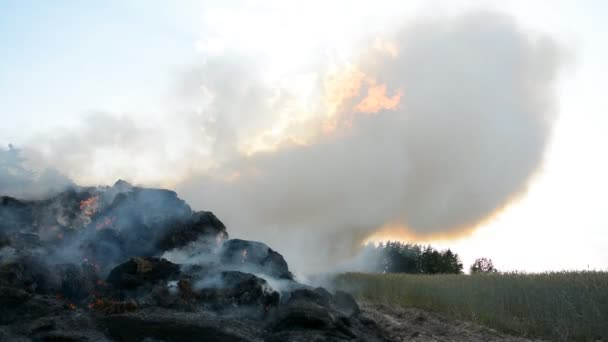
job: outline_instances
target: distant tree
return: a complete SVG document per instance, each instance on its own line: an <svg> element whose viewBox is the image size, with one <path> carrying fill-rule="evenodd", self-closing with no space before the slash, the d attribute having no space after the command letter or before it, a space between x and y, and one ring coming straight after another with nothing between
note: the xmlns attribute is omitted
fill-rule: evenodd
<svg viewBox="0 0 608 342"><path fill-rule="evenodd" d="M440 253L429 245L423 251L420 257L419 261L419 265L421 273L429 274L433 274L440 273Z"/></svg>
<svg viewBox="0 0 608 342"><path fill-rule="evenodd" d="M463 265L460 261L458 255L454 253L449 249L443 252L441 256L442 263L441 268L442 273L447 273L458 274L463 272Z"/></svg>
<svg viewBox="0 0 608 342"><path fill-rule="evenodd" d="M417 245L409 244L401 244L399 251L399 262L397 270L398 272L411 273L420 273L419 264L418 260L421 254L421 247Z"/></svg>
<svg viewBox="0 0 608 342"><path fill-rule="evenodd" d="M453 253L450 249L441 252L428 245L420 255L419 264L420 272L427 274L457 274L462 273L463 267L457 254Z"/></svg>
<svg viewBox="0 0 608 342"><path fill-rule="evenodd" d="M420 247L416 245L407 244L400 242L393 242L389 241L384 246L380 245L381 251L379 252L383 255L381 268L384 272L395 273L419 273L418 264L418 258L420 254Z"/></svg>
<svg viewBox="0 0 608 342"><path fill-rule="evenodd" d="M430 246L424 247L420 245L406 243L395 241L389 241L373 246L366 246L365 251L366 256L375 263L374 269L380 272L394 273L427 274L450 273L456 274L462 273L463 267L457 254L453 253L450 249L443 251L439 251Z"/></svg>
<svg viewBox="0 0 608 342"><path fill-rule="evenodd" d="M475 260L475 261L470 267L470 272L471 274L478 273L494 273L498 272L496 268L494 266L492 260L488 258L483 257Z"/></svg>

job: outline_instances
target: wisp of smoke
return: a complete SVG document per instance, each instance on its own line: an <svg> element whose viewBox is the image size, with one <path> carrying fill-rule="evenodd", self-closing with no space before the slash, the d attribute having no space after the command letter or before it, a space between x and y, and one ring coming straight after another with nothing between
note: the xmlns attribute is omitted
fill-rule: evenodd
<svg viewBox="0 0 608 342"><path fill-rule="evenodd" d="M0 147L0 195L17 197L26 199L31 198L39 198L48 196L58 192L73 184L71 180L54 168L45 168L40 171L35 171L28 167L26 163L26 159L22 154L21 150L10 145L5 149Z"/></svg>

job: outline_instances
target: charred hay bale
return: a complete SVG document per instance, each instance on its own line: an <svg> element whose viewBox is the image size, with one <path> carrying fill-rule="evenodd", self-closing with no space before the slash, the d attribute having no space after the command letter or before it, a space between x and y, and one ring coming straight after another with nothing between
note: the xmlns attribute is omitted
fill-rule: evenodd
<svg viewBox="0 0 608 342"><path fill-rule="evenodd" d="M115 231L119 242L112 245L121 253L118 258L156 255L164 251L185 246L195 241L207 241L214 246L227 238L226 228L220 220L210 212L193 212L189 206L172 191L161 189L151 189L135 187L129 187L123 192L116 190L121 185L116 185L106 192L114 195L107 195L109 203L100 210L92 222L92 226L102 230Z"/></svg>
<svg viewBox="0 0 608 342"><path fill-rule="evenodd" d="M26 336L14 334L9 327L5 326L0 326L0 341L22 342L29 342L32 340Z"/></svg>
<svg viewBox="0 0 608 342"><path fill-rule="evenodd" d="M10 325L10 331L18 336L26 337L25 341L53 341L72 342L89 341L104 342L109 341L102 332L98 331L94 319L88 315L84 315L83 312L77 309L70 309L53 316L42 317L35 319L20 321ZM10 338L8 341L14 341ZM0 337L0 341L4 341Z"/></svg>
<svg viewBox="0 0 608 342"><path fill-rule="evenodd" d="M62 264L54 266L54 275L57 279L58 287L58 293L63 297L72 301L77 302L81 301L91 295L94 291L98 282L99 278L94 267L91 267L87 264L82 265L66 264Z"/></svg>
<svg viewBox="0 0 608 342"><path fill-rule="evenodd" d="M0 325L7 324L11 324L15 322L21 322L46 316L56 315L69 309L66 306L64 301L54 296L44 295L32 295L24 298L22 293L16 294L18 293L12 292L13 299L20 296L19 300L26 299L17 305L0 305Z"/></svg>
<svg viewBox="0 0 608 342"><path fill-rule="evenodd" d="M200 341L235 342L245 342L262 341L261 329L257 328L257 325L246 321L242 318L231 318L218 316L208 312L185 313L172 310L153 308L155 309L146 309L124 314L106 316L101 319L103 327L107 334L112 340L123 341L138 341L149 340L169 342L173 341L196 342Z"/></svg>
<svg viewBox="0 0 608 342"><path fill-rule="evenodd" d="M32 206L30 202L23 201L7 196L2 196L0 199L0 231L5 232L17 231L23 228L28 228L31 226L32 218Z"/></svg>
<svg viewBox="0 0 608 342"><path fill-rule="evenodd" d="M329 307L333 299L331 294L323 288L319 287L314 289L305 288L297 289L291 292L288 299L288 303L290 302L299 301L312 302L324 307Z"/></svg>
<svg viewBox="0 0 608 342"><path fill-rule="evenodd" d="M273 328L274 331L289 330L296 328L317 329L329 329L334 325L335 319L327 308L312 302L300 301L296 303L291 303L281 309L279 318Z"/></svg>
<svg viewBox="0 0 608 342"><path fill-rule="evenodd" d="M212 212L206 211L194 212L191 216L176 221L170 224L158 241L157 248L162 251L172 250L171 249L183 247L195 241L207 243L211 249L225 241L228 237L225 226ZM204 247L201 244L200 248Z"/></svg>
<svg viewBox="0 0 608 342"><path fill-rule="evenodd" d="M331 307L325 307L313 302L298 299L290 302L286 305L280 307L277 315L268 324L266 329L269 333L265 340L270 341L359 341L371 342L373 341L382 342L387 341L382 332L375 326L367 325L357 317L348 317L342 314Z"/></svg>
<svg viewBox="0 0 608 342"><path fill-rule="evenodd" d="M353 296L346 292L342 291L336 291L333 297L333 304L336 309L337 310L347 316L351 316L356 315L360 313L360 309L358 305Z"/></svg>
<svg viewBox="0 0 608 342"><path fill-rule="evenodd" d="M177 281L173 280L166 283L157 283L154 287L145 287L145 292L140 289L137 293L132 293L128 298L137 297L137 302L140 307L146 307L153 306L173 309L186 312L195 312L201 309L203 306L197 298L192 289L189 279L183 278Z"/></svg>
<svg viewBox="0 0 608 342"><path fill-rule="evenodd" d="M36 258L32 257L20 257L15 260L0 265L0 286L12 287L16 288L23 289L29 292L34 292L44 294L48 294L52 292L53 288L52 284L50 280L51 273L45 264Z"/></svg>
<svg viewBox="0 0 608 342"><path fill-rule="evenodd" d="M358 316L359 308L352 296L344 292L338 292L334 295L330 294L327 290L320 288L306 288L296 289L289 294L289 298L279 309L273 320L270 321L267 328L270 334L266 340L271 341L342 341L346 340L365 341L385 341L383 335L377 328L366 325Z"/></svg>
<svg viewBox="0 0 608 342"><path fill-rule="evenodd" d="M55 195L55 196L45 199L31 202L32 210L32 222L39 228L43 230L56 226L71 230L82 228L89 220L89 216L92 216L96 211L85 213L83 203L98 197L99 191L93 188L68 188L68 189Z"/></svg>
<svg viewBox="0 0 608 342"><path fill-rule="evenodd" d="M112 187L113 190L119 193L123 192L127 192L132 190L133 189L133 185L132 185L128 182L122 179L120 179L116 181Z"/></svg>
<svg viewBox="0 0 608 342"><path fill-rule="evenodd" d="M42 242L38 234L25 232L15 232L5 237L7 241L7 245L21 251L29 251L43 246Z"/></svg>
<svg viewBox="0 0 608 342"><path fill-rule="evenodd" d="M61 264L49 265L33 257L22 257L12 262L0 265L0 286L16 288L27 292L55 296L68 299L75 302L81 301L90 295L94 290L99 278L95 269L89 265Z"/></svg>
<svg viewBox="0 0 608 342"><path fill-rule="evenodd" d="M192 213L191 208L181 199L177 195L174 191L162 189L153 189L134 187L129 191L116 194L112 201L101 213L109 216L115 216L119 218L135 218L143 224L150 227L162 226L175 220L190 217Z"/></svg>
<svg viewBox="0 0 608 342"><path fill-rule="evenodd" d="M136 302L132 299L127 301L118 301L98 298L87 306L88 308L100 313L108 315L111 314L119 314L127 312L132 312L137 310L138 306Z"/></svg>
<svg viewBox="0 0 608 342"><path fill-rule="evenodd" d="M11 241L8 235L5 233L1 231L0 232L0 248L6 247L10 247L11 245Z"/></svg>
<svg viewBox="0 0 608 342"><path fill-rule="evenodd" d="M235 271L225 271L214 275L210 275L203 279L192 285L192 294L205 306L217 310L230 307L251 306L256 306L265 310L278 305L280 297L279 293L273 290L265 280L252 274Z"/></svg>
<svg viewBox="0 0 608 342"><path fill-rule="evenodd" d="M259 273L280 279L293 280L293 276L289 269L287 264L282 255L268 247L265 243L238 239L231 239L224 243L220 251L220 259L222 263L246 272Z"/></svg>
<svg viewBox="0 0 608 342"><path fill-rule="evenodd" d="M72 342L84 342L88 341L109 342L109 341L101 332L91 329L80 329L76 331L72 330L55 330L47 332L38 333L33 335L33 341L49 341Z"/></svg>
<svg viewBox="0 0 608 342"><path fill-rule="evenodd" d="M118 265L111 271L106 280L107 283L112 284L115 288L122 289L132 289L147 284L153 284L160 281L165 282L171 279L175 279L180 273L180 266L165 259L152 257L135 257L122 264Z"/></svg>
<svg viewBox="0 0 608 342"><path fill-rule="evenodd" d="M305 288L297 289L291 292L286 304L304 302L311 302L338 312L348 317L359 314L360 313L360 309L353 296L346 292L342 291L336 291L333 295L325 289L321 287L314 288L316 289Z"/></svg>
<svg viewBox="0 0 608 342"><path fill-rule="evenodd" d="M82 241L79 246L78 249L82 254L85 260L94 264L99 268L99 272L106 275L109 270L108 268L114 266L120 261L128 258L123 239L115 229L101 229L92 234L90 238Z"/></svg>
<svg viewBox="0 0 608 342"><path fill-rule="evenodd" d="M25 302L34 296L33 294L19 288L0 286L0 306L4 306L9 307L14 305L18 305Z"/></svg>

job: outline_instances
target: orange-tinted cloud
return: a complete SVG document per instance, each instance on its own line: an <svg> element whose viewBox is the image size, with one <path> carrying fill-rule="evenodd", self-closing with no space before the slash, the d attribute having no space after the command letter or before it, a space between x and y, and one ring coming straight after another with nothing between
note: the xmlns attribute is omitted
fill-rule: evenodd
<svg viewBox="0 0 608 342"><path fill-rule="evenodd" d="M367 91L367 96L355 106L355 111L363 113L376 113L382 110L394 110L399 105L402 94L401 90L396 91L391 97L387 97L387 88L386 84L380 84L376 85L370 85Z"/></svg>
<svg viewBox="0 0 608 342"><path fill-rule="evenodd" d="M351 67L343 69L343 71L328 78L325 83L326 91L325 99L326 111L326 118L322 125L322 133L329 134L335 132L338 127L348 127L352 126L353 116L358 113L365 114L375 114L382 110L395 110L399 106L403 93L401 89L395 90L389 97L386 84L379 84L374 77L366 74L356 67Z"/></svg>
<svg viewBox="0 0 608 342"><path fill-rule="evenodd" d="M383 241L399 241L411 243L428 243L432 241L448 241L471 234L477 226L474 226L460 230L444 232L421 233L415 231L400 223L391 223L383 226L366 237L362 244L373 243Z"/></svg>

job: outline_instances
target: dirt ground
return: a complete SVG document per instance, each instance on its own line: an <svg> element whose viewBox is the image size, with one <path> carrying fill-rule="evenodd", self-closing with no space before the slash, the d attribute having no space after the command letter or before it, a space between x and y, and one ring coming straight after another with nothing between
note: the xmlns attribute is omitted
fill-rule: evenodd
<svg viewBox="0 0 608 342"><path fill-rule="evenodd" d="M376 321L392 341L418 341L422 342L439 341L490 341L515 342L542 341L512 336L500 333L492 329L474 324L474 323L452 319L444 315L414 308L393 307L385 305L361 303L361 307L364 315Z"/></svg>

